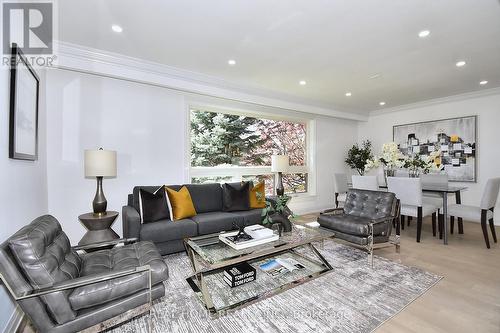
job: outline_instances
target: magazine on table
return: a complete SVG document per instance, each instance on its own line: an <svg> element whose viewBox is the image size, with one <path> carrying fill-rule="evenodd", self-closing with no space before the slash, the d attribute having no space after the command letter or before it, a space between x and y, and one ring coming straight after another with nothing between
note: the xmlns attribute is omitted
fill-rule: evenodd
<svg viewBox="0 0 500 333"><path fill-rule="evenodd" d="M294 259L290 258L281 258L277 258L271 259L264 263L259 266L261 270L262 270L272 277L276 277L298 269L302 269L306 267L301 264L301 263Z"/></svg>

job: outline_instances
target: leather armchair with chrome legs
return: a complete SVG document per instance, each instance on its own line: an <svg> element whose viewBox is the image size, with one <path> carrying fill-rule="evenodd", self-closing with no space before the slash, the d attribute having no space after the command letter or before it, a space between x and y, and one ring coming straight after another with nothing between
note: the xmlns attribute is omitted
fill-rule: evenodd
<svg viewBox="0 0 500 333"><path fill-rule="evenodd" d="M84 330L90 332L96 332L112 327L133 317L150 311L152 300L164 296L165 291L163 283L168 277L168 269L154 244L150 242L136 242L132 239L124 239L72 248L58 221L53 216L43 215L21 229L0 245L0 278L14 301L19 305L38 332L74 332ZM114 246L122 242L124 246Z"/></svg>
<svg viewBox="0 0 500 333"><path fill-rule="evenodd" d="M374 191L355 189L351 189L347 192L347 196L344 208L339 208L327 210L321 213L318 219L320 226L334 231L335 237L362 248L368 251L370 262L373 266L373 249L389 246L395 246L398 253L399 251L399 203L394 194L389 192ZM390 239L393 225L396 225L396 236Z"/></svg>

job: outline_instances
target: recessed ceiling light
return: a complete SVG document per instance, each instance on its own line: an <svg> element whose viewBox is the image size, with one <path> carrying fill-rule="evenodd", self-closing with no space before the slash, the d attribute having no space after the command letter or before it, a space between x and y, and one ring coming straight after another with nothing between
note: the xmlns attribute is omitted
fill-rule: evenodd
<svg viewBox="0 0 500 333"><path fill-rule="evenodd" d="M381 102L379 102L380 107L381 106L383 106L387 103L383 101Z"/></svg>
<svg viewBox="0 0 500 333"><path fill-rule="evenodd" d="M352 96L352 93L351 92L347 92L346 91L345 96L348 97Z"/></svg>
<svg viewBox="0 0 500 333"><path fill-rule="evenodd" d="M112 27L111 27L114 32L120 33L124 30L123 29L121 26L117 25L112 25Z"/></svg>
<svg viewBox="0 0 500 333"><path fill-rule="evenodd" d="M420 38L424 38L428 36L429 36L430 32L429 30L422 30L424 31L420 31L418 35Z"/></svg>
<svg viewBox="0 0 500 333"><path fill-rule="evenodd" d="M463 61L458 61L456 64L457 67L462 67L466 65L466 62L462 60Z"/></svg>
<svg viewBox="0 0 500 333"><path fill-rule="evenodd" d="M302 81L299 81L299 84L303 86L307 84L308 83L304 80L300 80Z"/></svg>
<svg viewBox="0 0 500 333"><path fill-rule="evenodd" d="M228 64L232 66L234 66L236 63L236 61L232 59L230 59L229 61L228 59Z"/></svg>
<svg viewBox="0 0 500 333"><path fill-rule="evenodd" d="M489 82L486 80L482 80L484 81L480 81L479 84L481 85L485 85Z"/></svg>

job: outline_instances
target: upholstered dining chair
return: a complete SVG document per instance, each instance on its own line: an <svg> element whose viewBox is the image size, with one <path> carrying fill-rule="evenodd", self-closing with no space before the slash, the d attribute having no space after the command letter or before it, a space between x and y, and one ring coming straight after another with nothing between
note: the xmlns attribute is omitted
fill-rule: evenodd
<svg viewBox="0 0 500 333"><path fill-rule="evenodd" d="M359 176L353 175L352 178L352 187L355 189L368 190L377 191L379 190L379 186L378 181L376 176Z"/></svg>
<svg viewBox="0 0 500 333"><path fill-rule="evenodd" d="M443 173L430 173L428 174L421 174L420 177L422 184L422 188L435 187L444 187L448 186L449 179L447 174ZM429 192L423 192L423 201L428 202L440 207L442 210L443 199L441 193ZM459 230L463 230L462 220L460 217L459 222ZM440 238L442 231L442 224L440 221L439 226Z"/></svg>
<svg viewBox="0 0 500 333"><path fill-rule="evenodd" d="M430 215L432 216L432 225L433 235L436 236L436 215L439 211L439 206L425 201L423 199L421 179L417 178L387 177L388 191L394 193L401 203L401 215L415 217L417 218L417 234L416 241L420 243L422 224L423 218Z"/></svg>
<svg viewBox="0 0 500 333"><path fill-rule="evenodd" d="M335 173L334 176L334 193L335 207L337 208L339 207L339 203L345 203L348 189L348 179L346 174L344 173Z"/></svg>
<svg viewBox="0 0 500 333"><path fill-rule="evenodd" d="M487 220L489 223L494 243L497 243L496 233L494 223L494 208L496 204L500 189L500 178L492 178L487 181L481 200L480 207L458 204L452 204L448 206L448 213L450 217L450 226L455 217L459 217L469 221L480 222L482 229L487 249L490 245L487 227Z"/></svg>

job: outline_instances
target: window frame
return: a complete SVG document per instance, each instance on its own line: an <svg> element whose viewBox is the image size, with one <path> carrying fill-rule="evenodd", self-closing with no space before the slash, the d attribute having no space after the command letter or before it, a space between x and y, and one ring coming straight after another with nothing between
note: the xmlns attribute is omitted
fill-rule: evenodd
<svg viewBox="0 0 500 333"><path fill-rule="evenodd" d="M290 166L289 171L285 174L303 173L307 173L307 187L306 192L298 193L288 193L292 197L308 197L316 195L316 171L315 160L316 130L316 120L305 115L301 117L288 115L263 112L259 112L228 107L220 107L203 104L187 103L186 115L186 181L190 183L192 178L205 177L213 177L217 176L222 177L232 177L232 181L240 181L245 176L255 176L267 174L273 174L271 171L271 166L257 166L253 167L245 166L215 167L195 167L191 166L191 111L195 110L235 115L280 121L286 121L303 123L306 129L305 166Z"/></svg>

